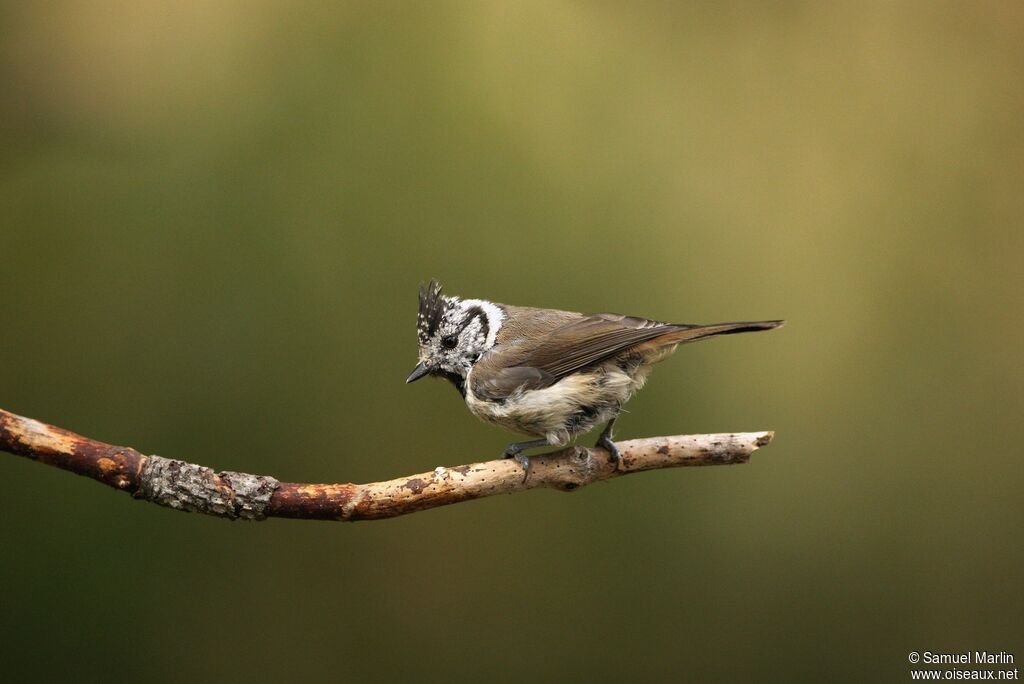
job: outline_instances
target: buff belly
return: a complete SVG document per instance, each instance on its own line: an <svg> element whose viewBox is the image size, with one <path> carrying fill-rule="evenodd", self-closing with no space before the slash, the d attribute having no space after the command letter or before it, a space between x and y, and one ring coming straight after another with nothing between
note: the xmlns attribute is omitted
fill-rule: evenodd
<svg viewBox="0 0 1024 684"><path fill-rule="evenodd" d="M471 390L472 382L467 382L466 402L469 409L478 418L516 432L544 437L551 445L564 446L576 435L584 433L618 416L623 404L644 384L654 358L636 358L612 361L585 372L579 372L566 377L548 388L516 392L503 401L488 401L476 399Z"/></svg>

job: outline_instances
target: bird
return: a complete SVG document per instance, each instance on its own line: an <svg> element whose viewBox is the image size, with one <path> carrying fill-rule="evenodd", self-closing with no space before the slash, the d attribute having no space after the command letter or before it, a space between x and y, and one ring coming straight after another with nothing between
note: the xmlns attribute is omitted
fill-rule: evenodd
<svg viewBox="0 0 1024 684"><path fill-rule="evenodd" d="M625 403L644 385L652 366L670 356L679 345L721 335L768 330L783 326L783 320L703 324L671 323L613 313L588 314L544 308L516 306L442 294L443 286L435 279L420 286L417 321L418 363L406 380L408 384L427 376L444 377L460 392L471 414L483 420L535 439L510 443L502 455L517 461L528 478L530 463L523 451L546 446L564 447L576 437L605 424L594 447L606 449L613 462L621 458L613 439L613 426Z"/></svg>

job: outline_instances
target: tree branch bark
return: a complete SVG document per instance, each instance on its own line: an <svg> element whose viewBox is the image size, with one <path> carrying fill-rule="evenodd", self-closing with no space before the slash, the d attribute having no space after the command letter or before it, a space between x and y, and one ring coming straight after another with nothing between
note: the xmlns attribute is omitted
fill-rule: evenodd
<svg viewBox="0 0 1024 684"><path fill-rule="evenodd" d="M646 470L687 466L744 464L755 450L772 442L773 432L730 433L648 438L617 442L622 458L615 464L604 449L577 446L546 454L532 456L528 477L514 460L496 460L445 468L387 481L364 484L308 484L280 482L273 477L231 472L215 473L212 469L93 440L69 431L0 409L0 450L83 475L145 500L176 509L236 519L261 520L270 517L351 521L388 518L467 500L546 487L569 492L591 483Z"/></svg>

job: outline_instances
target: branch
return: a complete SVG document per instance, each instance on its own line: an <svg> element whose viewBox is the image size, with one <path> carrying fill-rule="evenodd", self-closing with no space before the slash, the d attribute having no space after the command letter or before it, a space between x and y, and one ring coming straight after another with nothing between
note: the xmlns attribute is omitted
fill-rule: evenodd
<svg viewBox="0 0 1024 684"><path fill-rule="evenodd" d="M110 445L0 409L0 449L94 479L139 498L176 509L236 519L261 520L270 517L351 521L388 518L467 500L546 487L569 492L591 483L647 470L687 466L745 464L753 451L772 442L773 432L732 433L648 438L617 442L622 458L615 464L604 449L576 447L530 457L531 469L525 481L521 467L513 460L504 459L445 468L393 480L366 484L307 484L280 482L273 477L231 472L216 473L210 468L153 455L146 456L131 448Z"/></svg>

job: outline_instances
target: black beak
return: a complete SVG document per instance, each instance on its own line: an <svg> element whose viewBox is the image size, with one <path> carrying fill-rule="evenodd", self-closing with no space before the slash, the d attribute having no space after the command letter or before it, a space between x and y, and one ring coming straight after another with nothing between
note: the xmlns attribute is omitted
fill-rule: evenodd
<svg viewBox="0 0 1024 684"><path fill-rule="evenodd" d="M430 373L431 369L429 366L424 363L419 363L405 381L407 384L415 381Z"/></svg>

